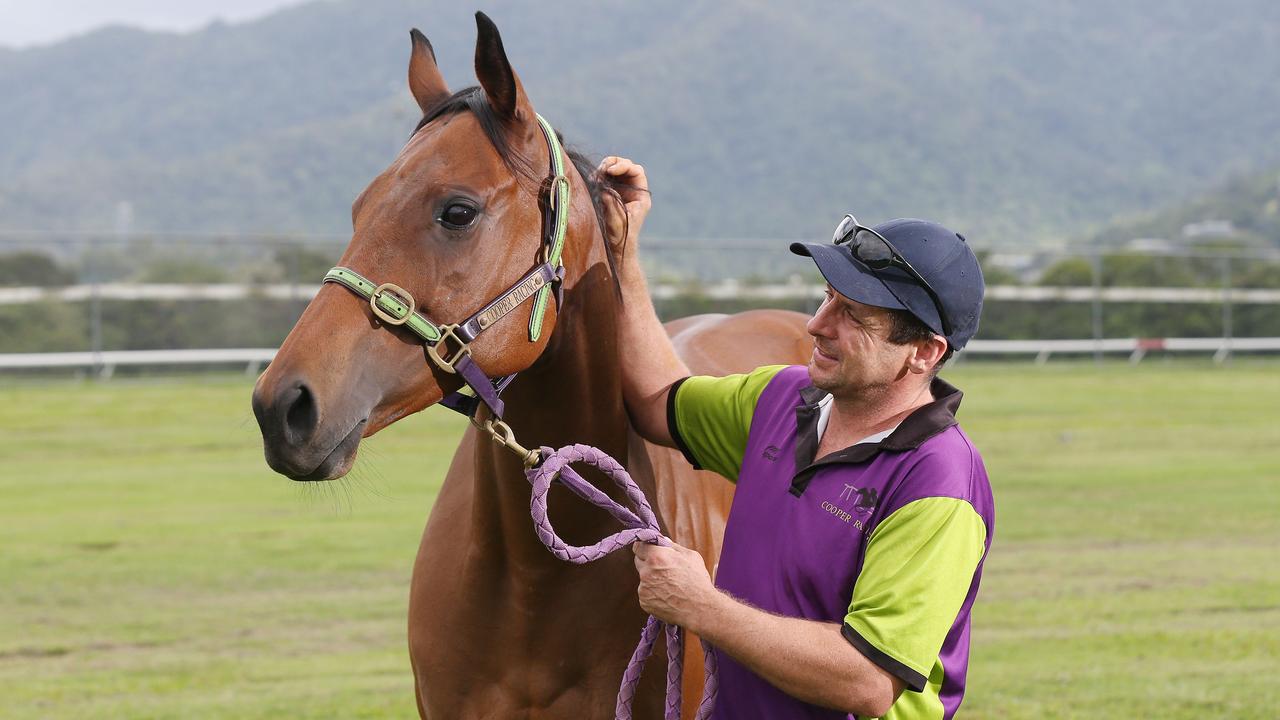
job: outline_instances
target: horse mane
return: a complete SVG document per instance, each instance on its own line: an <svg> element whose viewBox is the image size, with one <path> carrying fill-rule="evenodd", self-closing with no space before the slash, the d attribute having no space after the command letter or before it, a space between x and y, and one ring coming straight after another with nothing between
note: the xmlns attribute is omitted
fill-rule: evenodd
<svg viewBox="0 0 1280 720"><path fill-rule="evenodd" d="M483 91L479 86L471 86L458 91L427 109L414 130L415 134L428 124L441 117L469 111L476 117L484 133L506 166L521 180L521 184L533 188L541 196L543 190L549 188L549 179L536 169L532 161L509 142L503 120L494 112ZM617 188L619 183L611 177L599 177L595 171L598 163L589 156L566 144L562 134L556 129L557 135L575 169L586 184L608 263L616 297L622 297L615 250L607 232L604 202L616 202L622 204Z"/></svg>

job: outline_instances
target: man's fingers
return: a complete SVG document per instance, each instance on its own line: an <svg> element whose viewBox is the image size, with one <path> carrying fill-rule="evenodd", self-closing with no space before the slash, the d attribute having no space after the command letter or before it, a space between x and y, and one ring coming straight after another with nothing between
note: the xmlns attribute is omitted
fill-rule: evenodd
<svg viewBox="0 0 1280 720"><path fill-rule="evenodd" d="M652 560L652 553L654 546L643 542L637 541L632 544L632 548L634 555L634 563L637 571L643 578L650 569Z"/></svg>
<svg viewBox="0 0 1280 720"><path fill-rule="evenodd" d="M607 172L614 175L627 175L634 176L643 174L644 171L642 166L629 160L622 160L608 167Z"/></svg>
<svg viewBox="0 0 1280 720"><path fill-rule="evenodd" d="M668 564L665 555L672 552L672 548L665 547L639 541L635 541L631 547L638 563L655 564L655 566L664 566Z"/></svg>
<svg viewBox="0 0 1280 720"><path fill-rule="evenodd" d="M617 177L640 177L644 175L644 170L643 166L629 159L614 156L610 156L603 159L600 164L599 169L600 173L611 175Z"/></svg>
<svg viewBox="0 0 1280 720"><path fill-rule="evenodd" d="M640 165L629 161L627 162L620 162L609 167L606 171L608 174L616 176L639 177L644 176L644 168Z"/></svg>

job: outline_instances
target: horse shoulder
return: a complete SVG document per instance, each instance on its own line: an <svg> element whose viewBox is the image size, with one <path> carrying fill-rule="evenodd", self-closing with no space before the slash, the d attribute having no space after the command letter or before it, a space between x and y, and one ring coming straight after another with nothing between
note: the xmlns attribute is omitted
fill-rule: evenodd
<svg viewBox="0 0 1280 720"><path fill-rule="evenodd" d="M671 321L665 326L679 355L695 374L722 375L747 372L763 365L778 364L805 364L810 356L812 344L805 327L809 317L801 313L786 310L764 309L747 311L731 315L717 314L697 315Z"/></svg>

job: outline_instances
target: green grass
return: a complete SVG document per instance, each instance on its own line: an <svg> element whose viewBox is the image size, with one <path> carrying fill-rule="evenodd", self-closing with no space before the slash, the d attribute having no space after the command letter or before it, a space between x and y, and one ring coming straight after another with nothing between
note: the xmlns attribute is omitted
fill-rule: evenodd
<svg viewBox="0 0 1280 720"><path fill-rule="evenodd" d="M0 382L0 673L0 718L374 718L415 716L404 631L409 573L421 530L462 424L437 410L403 420L365 445L354 477L339 484L300 487L265 468L245 378L214 376L145 380ZM1226 368L1183 362L1137 366L965 364L947 375L967 392L961 421L985 455L998 503L997 533L975 614L970 682L962 718L1275 718L1280 701L1280 462L1280 364L1242 361Z"/></svg>

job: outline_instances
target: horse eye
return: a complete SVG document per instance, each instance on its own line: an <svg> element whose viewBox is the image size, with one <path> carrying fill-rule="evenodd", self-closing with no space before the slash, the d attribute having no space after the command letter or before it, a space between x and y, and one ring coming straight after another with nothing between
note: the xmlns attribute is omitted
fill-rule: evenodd
<svg viewBox="0 0 1280 720"><path fill-rule="evenodd" d="M478 213L477 209L469 204L459 203L450 203L443 211L439 219L442 224L451 229L462 229L469 225L475 218Z"/></svg>

